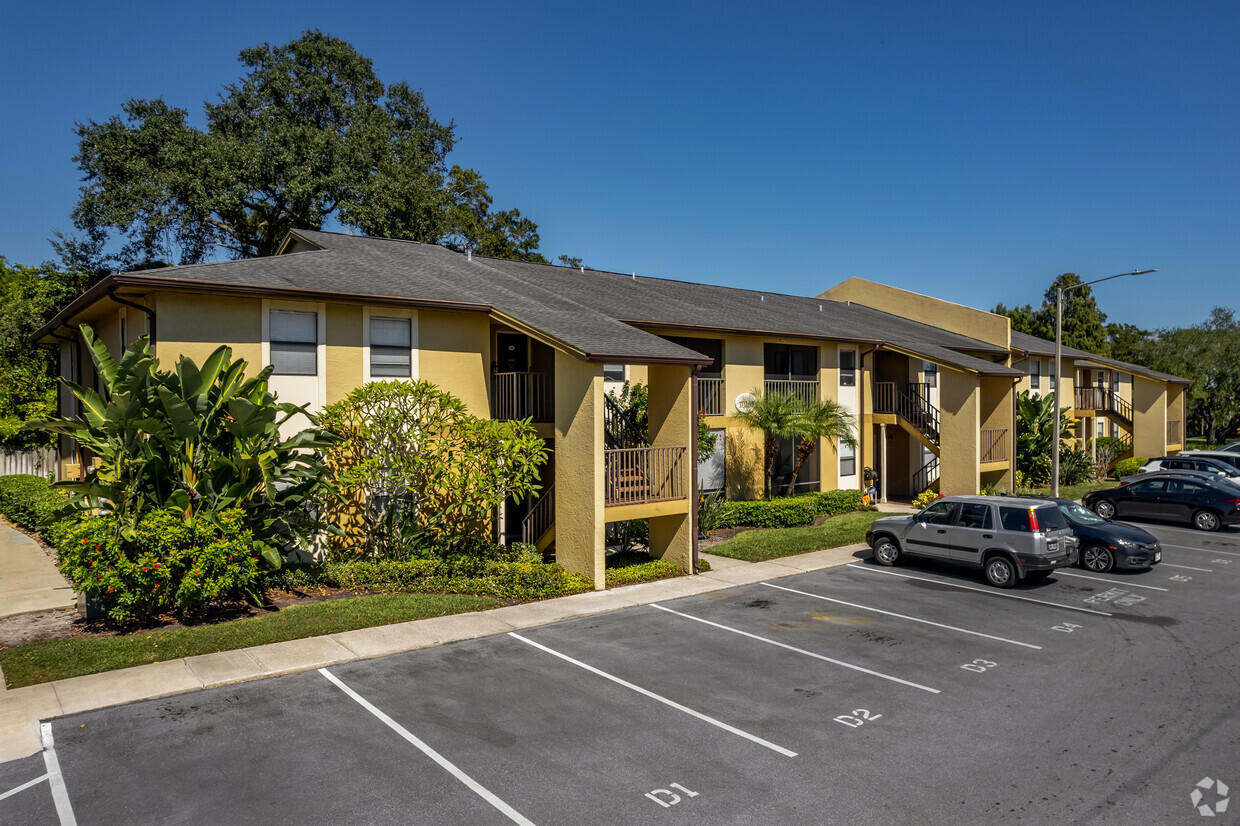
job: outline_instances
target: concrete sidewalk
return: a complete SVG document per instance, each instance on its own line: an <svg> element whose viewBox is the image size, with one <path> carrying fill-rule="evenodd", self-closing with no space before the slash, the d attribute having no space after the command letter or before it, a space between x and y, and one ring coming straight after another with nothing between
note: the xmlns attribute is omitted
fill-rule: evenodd
<svg viewBox="0 0 1240 826"><path fill-rule="evenodd" d="M870 554L866 544L857 544L758 563L737 563L701 574L471 613L420 620L198 656L79 677L0 692L0 763L26 757L41 751L39 721L106 707L308 670L508 632L574 618L603 613L839 566Z"/></svg>
<svg viewBox="0 0 1240 826"><path fill-rule="evenodd" d="M0 523L0 618L37 611L71 608L75 605L75 592L59 571L54 562L37 542L7 524Z"/></svg>

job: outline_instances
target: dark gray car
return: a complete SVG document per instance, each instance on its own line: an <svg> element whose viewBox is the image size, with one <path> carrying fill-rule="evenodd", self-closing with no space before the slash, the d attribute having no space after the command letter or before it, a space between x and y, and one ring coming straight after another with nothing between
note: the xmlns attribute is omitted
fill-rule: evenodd
<svg viewBox="0 0 1240 826"><path fill-rule="evenodd" d="M1077 543L1069 524L1054 502L1042 499L982 496L944 496L915 515L886 517L875 521L865 537L877 562L889 566L899 564L905 556L924 556L980 567L989 583L997 587L1013 587L1023 579L1033 581L1045 578L1055 569L1076 563Z"/></svg>

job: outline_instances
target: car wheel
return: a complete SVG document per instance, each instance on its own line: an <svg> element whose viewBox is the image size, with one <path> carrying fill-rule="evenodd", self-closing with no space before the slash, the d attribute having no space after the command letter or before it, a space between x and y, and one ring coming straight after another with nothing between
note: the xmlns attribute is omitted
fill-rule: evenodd
<svg viewBox="0 0 1240 826"><path fill-rule="evenodd" d="M1193 524L1197 529L1205 531L1217 531L1220 527L1221 523L1217 514L1209 510L1203 509L1196 512L1193 516Z"/></svg>
<svg viewBox="0 0 1240 826"><path fill-rule="evenodd" d="M1110 519L1114 517L1116 512L1114 504L1106 500L1099 500L1094 506L1094 510L1097 515L1105 519Z"/></svg>
<svg viewBox="0 0 1240 826"><path fill-rule="evenodd" d="M1028 582L1038 582L1046 579L1054 572L1050 570L1044 570L1042 571L1034 571L1026 574L1025 579Z"/></svg>
<svg viewBox="0 0 1240 826"><path fill-rule="evenodd" d="M1019 575L1014 563L1006 557L1001 555L996 555L989 558L984 564L984 570L987 581L993 586L1001 588L1012 588L1018 583Z"/></svg>
<svg viewBox="0 0 1240 826"><path fill-rule="evenodd" d="M880 564L886 566L894 566L902 562L903 555L899 547L891 537L882 536L876 542L874 548L874 558Z"/></svg>
<svg viewBox="0 0 1240 826"><path fill-rule="evenodd" d="M1111 571L1115 564L1115 555L1107 548L1100 545L1089 545L1082 551L1080 560L1081 566L1088 570L1098 573L1106 573Z"/></svg>

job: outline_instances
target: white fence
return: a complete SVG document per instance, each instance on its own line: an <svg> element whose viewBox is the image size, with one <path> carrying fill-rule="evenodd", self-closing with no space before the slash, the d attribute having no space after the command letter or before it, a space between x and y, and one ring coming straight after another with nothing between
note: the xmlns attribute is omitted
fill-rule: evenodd
<svg viewBox="0 0 1240 826"><path fill-rule="evenodd" d="M57 471L57 458L55 450L51 448L20 450L0 449L0 476L27 474L46 477L50 473Z"/></svg>

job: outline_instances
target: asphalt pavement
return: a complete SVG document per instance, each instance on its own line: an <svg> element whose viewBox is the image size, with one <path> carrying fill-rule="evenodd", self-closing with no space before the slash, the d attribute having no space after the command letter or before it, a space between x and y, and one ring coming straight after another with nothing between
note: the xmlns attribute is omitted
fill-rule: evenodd
<svg viewBox="0 0 1240 826"><path fill-rule="evenodd" d="M1145 523L1164 543L1164 562L1148 572L1097 574L1066 568L1044 582L1007 591L990 588L975 572L920 560L892 570L867 561L375 659L56 718L48 725L43 753L0 765L0 823L351 823L536 824L1225 823L1240 816L1221 803L1240 782L1240 712L1234 698L1240 671L1240 529L1211 534Z"/></svg>

